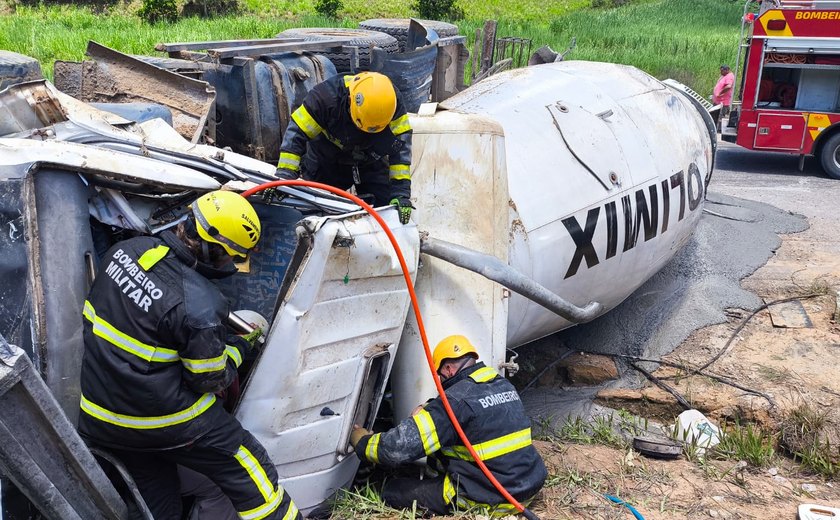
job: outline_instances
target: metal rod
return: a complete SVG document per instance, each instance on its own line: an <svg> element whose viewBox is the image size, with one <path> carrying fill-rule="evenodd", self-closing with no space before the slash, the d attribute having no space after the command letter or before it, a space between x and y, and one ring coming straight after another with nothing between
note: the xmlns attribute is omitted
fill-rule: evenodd
<svg viewBox="0 0 840 520"><path fill-rule="evenodd" d="M243 56L253 56L265 54L294 51L319 51L342 46L348 43L349 39L332 39L331 40L300 42L280 43L239 47L223 47L206 50L209 56L218 59L222 59Z"/></svg>
<svg viewBox="0 0 840 520"><path fill-rule="evenodd" d="M567 301L518 271L494 256L430 237L421 238L421 252L474 272L500 284L509 289L539 304L573 323L582 323L590 321L599 315L603 308L600 303L592 302L581 308Z"/></svg>
<svg viewBox="0 0 840 520"><path fill-rule="evenodd" d="M250 324L233 312L230 312L228 316L228 323L239 332L245 335L248 335L254 332L255 328ZM257 339L257 341L260 345L264 345L265 341L265 331L263 331Z"/></svg>
<svg viewBox="0 0 840 520"><path fill-rule="evenodd" d="M161 52L190 51L224 47L229 48L241 46L265 45L279 43L303 42L304 38L274 38L272 39L234 40L205 41L201 42L160 43L155 46L155 50Z"/></svg>

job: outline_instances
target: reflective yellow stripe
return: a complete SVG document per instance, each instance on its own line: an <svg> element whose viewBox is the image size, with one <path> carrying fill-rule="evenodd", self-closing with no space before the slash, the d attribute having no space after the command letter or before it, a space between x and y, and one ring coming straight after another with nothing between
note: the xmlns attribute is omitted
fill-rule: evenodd
<svg viewBox="0 0 840 520"><path fill-rule="evenodd" d="M238 516L242 519L247 520L260 520L272 514L279 506L282 502L284 494L283 488L278 485L278 491L274 491L267 501L263 504L255 508L246 511L238 512ZM298 511L293 502L290 502L289 508L283 519L294 518Z"/></svg>
<svg viewBox="0 0 840 520"><path fill-rule="evenodd" d="M234 456L240 464L247 472L268 504L275 493L274 487L268 478L267 475L259 462L246 447L241 445Z"/></svg>
<svg viewBox="0 0 840 520"><path fill-rule="evenodd" d="M389 126L391 131L395 135L399 135L407 132L411 130L408 114L405 114L400 117L390 122Z"/></svg>
<svg viewBox="0 0 840 520"><path fill-rule="evenodd" d="M446 504L451 504L454 502L457 508L469 510L473 510L477 509L484 510L492 516L505 516L511 514L516 514L518 511L512 504L506 503L495 505L491 505L484 503L475 502L459 495L455 487L451 481L450 475L446 473L443 484L443 499ZM518 501L526 507L531 503L532 499Z"/></svg>
<svg viewBox="0 0 840 520"><path fill-rule="evenodd" d="M493 517L502 517L518 513L518 510L511 503L504 503L493 505L473 501L462 496L458 496L456 502L457 508L477 512L483 512ZM532 499L521 501L518 502L526 507L531 503Z"/></svg>
<svg viewBox="0 0 840 520"><path fill-rule="evenodd" d="M322 128L310 114L304 105L302 105L292 114L292 118L306 135L311 139L312 139L322 132Z"/></svg>
<svg viewBox="0 0 840 520"><path fill-rule="evenodd" d="M483 367L469 374L470 378L479 383L487 382L492 380L499 375L493 368L489 367Z"/></svg>
<svg viewBox="0 0 840 520"><path fill-rule="evenodd" d="M290 520L295 519L299 511L295 504L291 502L286 514L284 515L283 520Z"/></svg>
<svg viewBox="0 0 840 520"><path fill-rule="evenodd" d="M375 463L379 463L379 456L378 451L380 440L381 434L377 433L370 437L366 446L365 453L365 457L370 461Z"/></svg>
<svg viewBox="0 0 840 520"><path fill-rule="evenodd" d="M476 451L481 459L486 461L521 449L531 445L531 429L527 428L510 434L478 444L473 444L473 447ZM465 446L454 446L440 450L443 455L468 461L473 461L474 459Z"/></svg>
<svg viewBox="0 0 840 520"><path fill-rule="evenodd" d="M194 359L180 358L183 365L189 372L196 373L202 373L213 372L225 369L228 355L227 354L227 349L219 356L213 358L203 359Z"/></svg>
<svg viewBox="0 0 840 520"><path fill-rule="evenodd" d="M439 450L440 449L440 445L434 422L429 412L423 410L412 416L412 417L418 428L420 436L422 440L425 454L429 455Z"/></svg>
<svg viewBox="0 0 840 520"><path fill-rule="evenodd" d="M389 166L389 174L391 179L396 180L410 180L411 178L409 165L398 164L394 164Z"/></svg>
<svg viewBox="0 0 840 520"><path fill-rule="evenodd" d="M299 171L301 158L300 156L292 153L285 152L281 152L277 167L279 168L283 168L294 171Z"/></svg>
<svg viewBox="0 0 840 520"><path fill-rule="evenodd" d="M85 301L83 312L84 317L88 319L92 324L93 333L118 348L138 357L148 362L177 362L180 358L178 352L174 350L160 347L156 347L143 343L120 331L103 319L97 316L95 310L89 301Z"/></svg>
<svg viewBox="0 0 840 520"><path fill-rule="evenodd" d="M446 474L444 479L443 486L443 499L446 504L450 504L456 496L456 491L454 486L451 481L449 474Z"/></svg>
<svg viewBox="0 0 840 520"><path fill-rule="evenodd" d="M328 133L328 132L324 131L323 135L324 133L325 138L335 145L337 147L343 150L344 146L342 142Z"/></svg>
<svg viewBox="0 0 840 520"><path fill-rule="evenodd" d="M228 357L233 360L237 369L241 365L243 360L238 348L227 344L225 351Z"/></svg>
<svg viewBox="0 0 840 520"><path fill-rule="evenodd" d="M82 394L81 399L81 410L99 420L118 426L134 429L153 429L177 425L194 419L210 408L217 398L212 394L205 394L188 408L173 414L162 416L143 417L120 414L110 411L90 401Z"/></svg>
<svg viewBox="0 0 840 520"><path fill-rule="evenodd" d="M146 271L149 271L152 267L166 256L170 249L168 246L162 245L158 245L157 247L147 250L139 259L137 263Z"/></svg>

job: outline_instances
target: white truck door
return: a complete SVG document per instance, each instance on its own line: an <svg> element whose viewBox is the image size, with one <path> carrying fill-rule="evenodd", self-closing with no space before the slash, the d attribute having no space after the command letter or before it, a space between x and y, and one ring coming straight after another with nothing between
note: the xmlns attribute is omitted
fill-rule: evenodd
<svg viewBox="0 0 840 520"><path fill-rule="evenodd" d="M284 280L277 310L264 349L249 378L236 412L241 424L259 439L276 465L281 482L304 514L321 504L338 490L352 482L359 462L349 447L349 435L354 423L371 428L381 400L410 305L409 295L397 257L385 233L371 216L363 212L335 217L305 218L297 226L298 244ZM397 239L413 278L417 268L419 255L419 235L413 223L404 226L399 223L395 209L386 209L381 212Z"/></svg>

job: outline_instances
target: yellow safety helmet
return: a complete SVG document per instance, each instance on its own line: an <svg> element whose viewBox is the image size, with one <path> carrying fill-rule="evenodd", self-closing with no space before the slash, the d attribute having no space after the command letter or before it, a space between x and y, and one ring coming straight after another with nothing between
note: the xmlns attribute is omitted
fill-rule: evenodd
<svg viewBox="0 0 840 520"><path fill-rule="evenodd" d="M392 83L389 78L382 74L373 72L362 72L350 78L347 82L349 93L351 118L356 126L363 131L370 133L378 133L385 129L393 119L397 104L396 92Z"/></svg>
<svg viewBox="0 0 840 520"><path fill-rule="evenodd" d="M259 219L252 205L242 196L233 192L217 190L206 194L195 201L191 206L196 223L196 227L199 235L205 241L221 245L229 255L246 257L259 240L261 227Z"/></svg>
<svg viewBox="0 0 840 520"><path fill-rule="evenodd" d="M433 353L433 362L436 371L439 371L443 361L447 359L456 359L468 354L473 355L477 360L479 356L476 349L464 335L452 335L445 338L438 343Z"/></svg>

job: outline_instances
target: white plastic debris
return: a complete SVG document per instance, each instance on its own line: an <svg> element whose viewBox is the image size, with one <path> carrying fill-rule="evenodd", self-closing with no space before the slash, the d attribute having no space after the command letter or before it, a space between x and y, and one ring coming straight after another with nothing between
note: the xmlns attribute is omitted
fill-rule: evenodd
<svg viewBox="0 0 840 520"><path fill-rule="evenodd" d="M799 520L822 520L840 517L840 509L827 506L812 504L801 504L798 509Z"/></svg>
<svg viewBox="0 0 840 520"><path fill-rule="evenodd" d="M678 416L675 433L678 439L686 443L696 446L698 455L703 455L707 449L708 449L720 443L720 429L706 418L706 416L697 410L691 409L683 412Z"/></svg>

